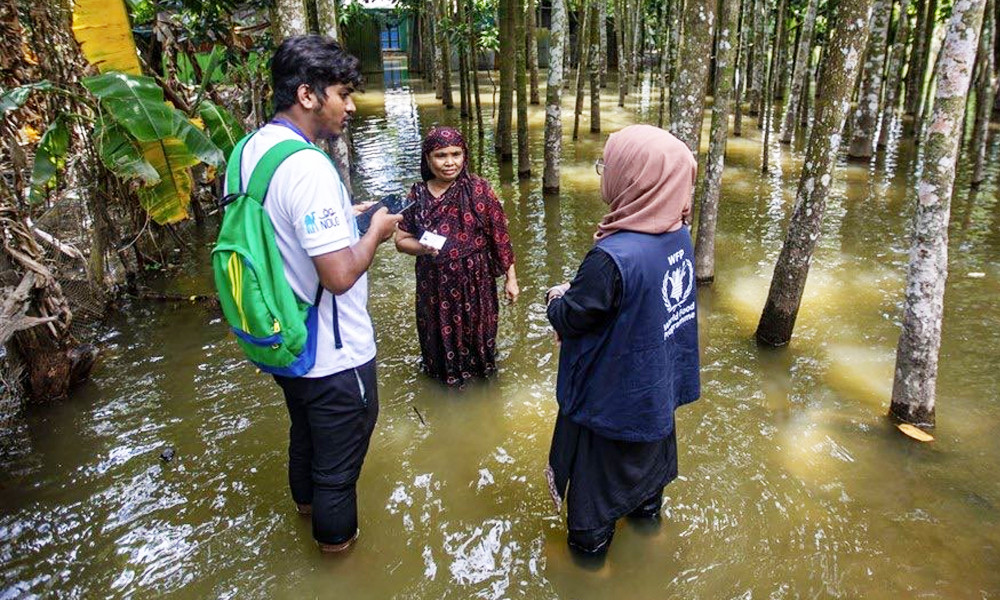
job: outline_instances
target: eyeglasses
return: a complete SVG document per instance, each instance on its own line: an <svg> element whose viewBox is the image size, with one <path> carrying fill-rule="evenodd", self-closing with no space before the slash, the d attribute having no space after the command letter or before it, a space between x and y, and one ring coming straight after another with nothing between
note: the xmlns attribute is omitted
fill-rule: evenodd
<svg viewBox="0 0 1000 600"><path fill-rule="evenodd" d="M605 165L603 158L599 158L595 161L594 165L596 173L602 177Z"/></svg>

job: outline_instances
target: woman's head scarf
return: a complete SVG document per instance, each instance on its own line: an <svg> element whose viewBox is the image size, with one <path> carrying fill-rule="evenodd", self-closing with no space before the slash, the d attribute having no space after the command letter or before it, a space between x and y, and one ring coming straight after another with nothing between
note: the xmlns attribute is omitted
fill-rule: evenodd
<svg viewBox="0 0 1000 600"><path fill-rule="evenodd" d="M603 218L594 237L599 240L620 230L659 234L679 229L689 218L697 165L692 153L684 143L665 130L649 125L631 125L609 136L603 152L604 169L601 182L602 197L611 209Z"/></svg>
<svg viewBox="0 0 1000 600"><path fill-rule="evenodd" d="M468 164L469 154L467 146L460 132L454 128L442 126L432 128L428 133L422 143L420 169L422 180L427 181L436 178L429 166L428 155L432 152L441 148L456 146L461 148L463 152L463 166L458 178L461 179L466 177L468 173Z"/></svg>

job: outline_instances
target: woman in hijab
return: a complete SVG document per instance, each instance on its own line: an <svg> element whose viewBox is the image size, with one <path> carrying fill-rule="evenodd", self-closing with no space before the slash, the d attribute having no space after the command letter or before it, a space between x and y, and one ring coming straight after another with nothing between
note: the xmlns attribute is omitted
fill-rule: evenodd
<svg viewBox="0 0 1000 600"><path fill-rule="evenodd" d="M514 259L505 212L487 181L468 172L468 151L461 134L451 127L436 127L429 132L422 145L421 166L422 181L412 186L408 197L415 202L414 208L405 212L395 240L397 251L416 256L416 315L424 372L448 385L460 385L472 377L487 377L496 371L495 359L499 304L495 280L501 275L506 275L505 296L513 302L519 294ZM444 237L443 246L436 248L424 237L425 231Z"/></svg>
<svg viewBox="0 0 1000 600"><path fill-rule="evenodd" d="M696 300L692 244L688 224L696 163L689 149L670 133L649 125L632 125L610 136L596 167L601 178L601 193L609 208L594 236L595 242L572 281L549 289L547 315L561 341L557 394L559 408L546 472L556 506L566 501L569 547L588 554L604 554L620 517L659 518L664 487L677 476L677 451L674 412L677 407L696 400L700 394Z"/></svg>

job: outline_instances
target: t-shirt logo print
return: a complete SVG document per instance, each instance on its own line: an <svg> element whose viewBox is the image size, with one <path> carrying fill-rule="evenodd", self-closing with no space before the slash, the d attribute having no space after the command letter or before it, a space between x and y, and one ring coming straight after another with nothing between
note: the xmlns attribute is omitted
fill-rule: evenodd
<svg viewBox="0 0 1000 600"><path fill-rule="evenodd" d="M316 233L318 229L317 226L314 212L310 212L304 216L304 225L308 234Z"/></svg>
<svg viewBox="0 0 1000 600"><path fill-rule="evenodd" d="M685 259L681 259L675 254L670 257L671 263L664 276L662 287L662 296L667 312L672 313L685 303L691 294L694 287L694 273L692 261Z"/></svg>

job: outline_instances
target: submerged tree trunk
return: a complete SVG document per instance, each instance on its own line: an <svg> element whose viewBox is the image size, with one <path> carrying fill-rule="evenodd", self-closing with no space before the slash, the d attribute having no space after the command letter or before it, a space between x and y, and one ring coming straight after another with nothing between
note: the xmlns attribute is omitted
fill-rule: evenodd
<svg viewBox="0 0 1000 600"><path fill-rule="evenodd" d="M891 128L895 119L899 97L899 92L902 80L901 75L904 64L907 40L909 33L909 22L908 11L910 4L910 0L901 0L899 15L897 22L894 41L890 52L889 63L886 73L885 98L882 119L877 147L882 148L886 146Z"/></svg>
<svg viewBox="0 0 1000 600"><path fill-rule="evenodd" d="M560 172L562 127L561 110L563 75L563 55L565 51L567 37L567 12L565 0L552 0L549 66L546 94L544 169L543 176L543 193L558 193L560 186Z"/></svg>
<svg viewBox="0 0 1000 600"><path fill-rule="evenodd" d="M868 160L874 154L875 144L875 136L881 105L882 76L884 68L886 41L893 8L893 0L875 0L872 13L869 40L864 69L864 80L856 109L853 117L848 156L855 159Z"/></svg>
<svg viewBox="0 0 1000 600"><path fill-rule="evenodd" d="M753 4L752 0L742 0L741 5L738 32L738 44L735 62L736 66L736 86L734 92L734 111L733 136L740 137L742 133L743 103L745 99L745 93L748 88L747 83L749 68L749 60L748 51L749 35L751 30L748 26L748 21Z"/></svg>
<svg viewBox="0 0 1000 600"><path fill-rule="evenodd" d="M480 138L484 137L485 133L483 122L481 102L478 73L479 71L479 45L472 10L465 11L465 21L467 28L467 42L471 59L470 70L470 76L475 105L475 111L477 126L477 131Z"/></svg>
<svg viewBox="0 0 1000 600"><path fill-rule="evenodd" d="M710 69L716 5L715 0L688 0L685 10L683 41L680 56L684 62L684 68L679 69L675 88L679 93L671 95L672 115L671 131L688 146L697 160L699 153L703 119L704 104Z"/></svg>
<svg viewBox="0 0 1000 600"><path fill-rule="evenodd" d="M512 122L514 83L514 57L513 6L514 0L498 0L498 24L500 48L499 64L500 70L500 93L496 131L495 147L504 163L513 159Z"/></svg>
<svg viewBox="0 0 1000 600"><path fill-rule="evenodd" d="M803 88L806 84L809 63L812 51L812 36L816 18L818 0L808 0L808 4L803 18L794 68L792 76L791 87L787 98L780 138L780 142L784 144L790 144L794 135L802 92Z"/></svg>
<svg viewBox="0 0 1000 600"><path fill-rule="evenodd" d="M526 68L526 57L524 0L514 0L514 16L516 51L516 57L517 119L518 164L517 173L519 179L529 178L531 174L528 133L527 111L528 101L528 90Z"/></svg>
<svg viewBox="0 0 1000 600"><path fill-rule="evenodd" d="M573 135L573 140L578 140L579 122L583 109L584 98L583 97L585 79L582 75L588 64L589 46L589 23L586 0L581 2L580 15L578 22L578 61L576 75L576 88Z"/></svg>
<svg viewBox="0 0 1000 600"><path fill-rule="evenodd" d="M985 166L990 119L997 90L998 77L995 69L996 61L995 51L996 37L996 16L994 12L995 0L987 0L977 59L976 114L971 151L974 162L971 183L976 187L985 180Z"/></svg>
<svg viewBox="0 0 1000 600"><path fill-rule="evenodd" d="M442 101L445 107L449 109L454 108L451 78L451 50L448 33L443 25L436 28L438 32L438 46L440 49L440 72L442 76L441 87L442 97ZM450 23L452 16L449 9L449 3L444 0L435 0L439 3L436 11L440 24L441 20Z"/></svg>
<svg viewBox="0 0 1000 600"><path fill-rule="evenodd" d="M922 109L924 90L926 82L933 35L936 23L936 17L938 4L937 0L928 0L918 7L918 16L917 27L914 32L913 50L908 71L907 94L905 101L905 110L907 115L918 115Z"/></svg>
<svg viewBox="0 0 1000 600"><path fill-rule="evenodd" d="M615 10L615 25L618 66L619 99L618 106L623 108L625 99L628 92L628 72L626 56L626 42L627 36L625 10L625 0L614 0ZM582 31L582 23L577 29Z"/></svg>
<svg viewBox="0 0 1000 600"><path fill-rule="evenodd" d="M948 267L948 227L951 199L958 155L958 142L965 104L975 60L975 51L983 17L985 0L967 0L954 4L947 35L941 50L940 68L931 126L924 147L924 158L909 257L902 328L897 350L890 414L901 421L918 425L931 426L935 425L935 398L944 296Z"/></svg>
<svg viewBox="0 0 1000 600"><path fill-rule="evenodd" d="M786 239L775 266L767 299L756 333L757 342L772 346L784 346L790 341L808 274L811 258L819 236L827 197L831 184L852 90L868 35L867 25L870 14L870 0L843 0L838 7L836 25L830 41L830 51L825 53L823 72L823 92L817 99L815 120L810 137Z"/></svg>
<svg viewBox="0 0 1000 600"><path fill-rule="evenodd" d="M752 0L754 4L754 15L752 59L751 63L749 105L748 115L753 116L758 116L762 98L762 94L767 65L767 21L769 0Z"/></svg>
<svg viewBox="0 0 1000 600"><path fill-rule="evenodd" d="M599 23L600 10L596 3L590 8L590 60L589 64L590 102L590 131L598 134L601 130L600 83L600 66L601 65Z"/></svg>
<svg viewBox="0 0 1000 600"><path fill-rule="evenodd" d="M599 31L600 49L599 53L600 59L600 86L603 90L607 85L607 70L608 66L607 62L608 56L607 23L608 21L607 2L603 1L598 3L600 13L599 18L600 27Z"/></svg>
<svg viewBox="0 0 1000 600"><path fill-rule="evenodd" d="M529 76L530 96L530 102L533 106L540 104L539 83L538 44L536 34L536 0L527 0L526 14L525 39L527 54Z"/></svg>
<svg viewBox="0 0 1000 600"><path fill-rule="evenodd" d="M739 0L723 0L721 7L719 40L716 56L716 72L709 154L705 163L705 173L696 196L696 202L699 207L695 254L695 275L697 283L710 283L714 278L714 262L715 236L728 130L729 111L733 95L733 78L735 70L735 48L738 38Z"/></svg>

